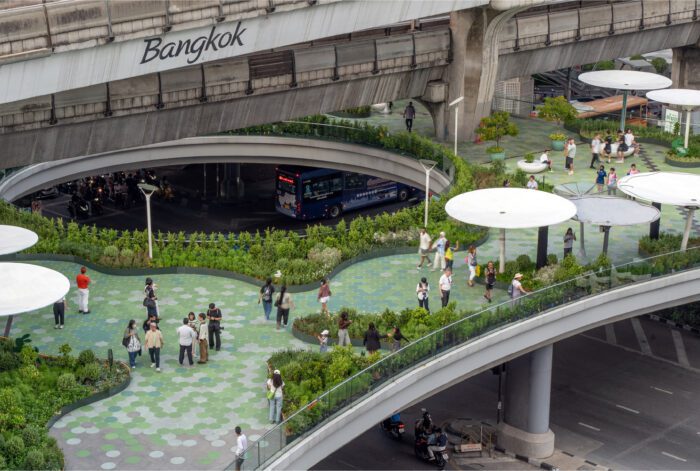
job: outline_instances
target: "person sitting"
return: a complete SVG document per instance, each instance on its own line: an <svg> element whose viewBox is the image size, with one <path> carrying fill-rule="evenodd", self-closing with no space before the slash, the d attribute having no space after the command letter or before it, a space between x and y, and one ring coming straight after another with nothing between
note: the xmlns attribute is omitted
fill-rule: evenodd
<svg viewBox="0 0 700 471"><path fill-rule="evenodd" d="M440 452L445 450L447 445L447 437L443 430L439 427L436 427L431 435L428 440L428 446L427 448L430 460L436 459L435 458L434 452Z"/></svg>
<svg viewBox="0 0 700 471"><path fill-rule="evenodd" d="M549 156L549 153L550 149L545 149L541 155L540 158L540 162L547 165L549 172L552 172L552 162Z"/></svg>
<svg viewBox="0 0 700 471"><path fill-rule="evenodd" d="M624 163L625 152L626 153L628 149L628 147L623 136L618 140L617 155L617 163Z"/></svg>

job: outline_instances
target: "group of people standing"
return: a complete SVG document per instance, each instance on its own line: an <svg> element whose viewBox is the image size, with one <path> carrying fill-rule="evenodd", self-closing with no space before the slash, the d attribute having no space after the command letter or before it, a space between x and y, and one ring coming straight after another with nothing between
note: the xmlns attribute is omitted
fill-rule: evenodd
<svg viewBox="0 0 700 471"><path fill-rule="evenodd" d="M617 159L616 163L624 163L625 154L632 148L634 156L640 153L640 148L631 129L627 129L626 131L618 130L616 139L612 137L612 133L608 131L607 136L603 139L600 133L595 134L590 144L592 157L591 159L590 168L593 169L596 162L602 163L604 157L608 163L611 163L612 154L616 154ZM614 153L612 148L614 140L617 144L617 148Z"/></svg>

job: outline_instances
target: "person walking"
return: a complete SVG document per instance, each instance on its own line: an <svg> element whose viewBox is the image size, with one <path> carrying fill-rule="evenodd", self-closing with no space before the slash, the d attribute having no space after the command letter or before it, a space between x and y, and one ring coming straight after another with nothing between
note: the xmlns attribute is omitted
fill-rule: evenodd
<svg viewBox="0 0 700 471"><path fill-rule="evenodd" d="M490 304L492 301L492 292L495 285L496 279L496 272L494 264L492 261L489 261L486 266L484 275L485 275L486 288L484 296Z"/></svg>
<svg viewBox="0 0 700 471"><path fill-rule="evenodd" d="M327 329L322 331L318 336L317 334L317 338L319 342L320 350L319 348L320 353L324 353L327 352L328 348L328 340L329 332Z"/></svg>
<svg viewBox="0 0 700 471"><path fill-rule="evenodd" d="M80 269L80 273L76 277L76 282L78 290L79 302L79 308L78 312L84 314L90 313L88 304L89 300L89 286L91 282L90 278L87 274L87 269L84 265Z"/></svg>
<svg viewBox="0 0 700 471"><path fill-rule="evenodd" d="M328 280L325 278L323 278L317 295L317 301L321 303L321 314L325 314L328 318L330 315L327 305L330 298L332 294L330 289Z"/></svg>
<svg viewBox="0 0 700 471"><path fill-rule="evenodd" d="M410 340L402 334L399 326L395 326L392 331L388 336L388 337L392 338L392 352L398 351L401 347L401 341L404 340L410 343Z"/></svg>
<svg viewBox="0 0 700 471"><path fill-rule="evenodd" d="M280 422L283 403L284 388L285 384L282 378L279 370L274 370L271 378L268 379L266 384L267 390L267 398L269 402L269 417L270 423L278 423Z"/></svg>
<svg viewBox="0 0 700 471"><path fill-rule="evenodd" d="M205 313L199 313L199 322L197 328L198 339L199 347L199 357L198 364L203 364L207 363L208 359L208 327Z"/></svg>
<svg viewBox="0 0 700 471"><path fill-rule="evenodd" d="M144 297L145 295L143 304L147 310L147 318L154 314L157 318L158 313L157 306L157 298L155 292L156 287L151 277L145 279Z"/></svg>
<svg viewBox="0 0 700 471"><path fill-rule="evenodd" d="M157 372L161 372L160 365L160 353L161 349L164 345L164 340L161 331L157 329L157 324L154 322L150 324L148 333L146 332L144 341L145 345L148 350L151 362L151 368L155 367Z"/></svg>
<svg viewBox="0 0 700 471"><path fill-rule="evenodd" d="M53 312L55 323L55 329L64 329L64 323L65 311L67 308L67 304L66 299L67 298L63 297L57 301L53 305Z"/></svg>
<svg viewBox="0 0 700 471"><path fill-rule="evenodd" d="M294 303L289 292L288 294L286 285L283 285L278 293L275 305L277 308L277 314L276 318L277 326L277 330L279 330L282 324L286 330L286 326L287 328L290 309L294 307Z"/></svg>
<svg viewBox="0 0 700 471"><path fill-rule="evenodd" d="M419 249L420 261L416 268L420 270L422 267L424 262L427 260L428 267L432 263L429 257L429 253L431 246L432 239L424 227L420 229L419 245Z"/></svg>
<svg viewBox="0 0 700 471"><path fill-rule="evenodd" d="M412 131L413 119L415 119L416 111L411 100L409 102L404 111L403 116L405 120L406 129L410 134Z"/></svg>
<svg viewBox="0 0 700 471"><path fill-rule="evenodd" d="M598 192L602 193L604 189L605 185L605 181L607 176L604 165L601 164L597 172L596 179L596 183L595 181L598 191Z"/></svg>
<svg viewBox="0 0 700 471"><path fill-rule="evenodd" d="M608 195L616 195L617 185L617 180L618 180L615 168L613 167L612 166L608 175L607 186L607 191Z"/></svg>
<svg viewBox="0 0 700 471"><path fill-rule="evenodd" d="M445 269L443 274L439 280L439 287L441 295L442 307L446 307L448 305L449 301L450 292L452 284L452 273L450 269Z"/></svg>
<svg viewBox="0 0 700 471"><path fill-rule="evenodd" d="M465 260L469 270L468 285L472 288L474 285L474 280L476 276L476 268L478 264L476 247L474 245L470 245L468 249L467 256Z"/></svg>
<svg viewBox="0 0 700 471"><path fill-rule="evenodd" d="M241 471L243 463L245 459L245 451L248 446L247 439L246 435L242 433L242 430L240 426L235 426L236 442L236 447L235 451L236 463L235 467L236 471Z"/></svg>
<svg viewBox="0 0 700 471"><path fill-rule="evenodd" d="M123 336L122 344L126 347L129 358L129 364L132 369L136 369L136 356L141 350L141 344L136 327L135 328L136 322L132 318L129 322Z"/></svg>
<svg viewBox="0 0 700 471"><path fill-rule="evenodd" d="M449 241L447 241L445 245L445 266L446 268L450 268L452 271L454 260L454 253L451 247L451 245Z"/></svg>
<svg viewBox="0 0 700 471"><path fill-rule="evenodd" d="M436 250L432 271L438 270L438 266L442 272L446 267L445 255L445 251L447 240L444 232L440 232L438 239L433 243L433 246Z"/></svg>
<svg viewBox="0 0 700 471"><path fill-rule="evenodd" d="M158 324L159 320L155 314L152 314L143 322L142 327L144 331L144 334L148 332L150 330L150 326L152 323L156 325L156 329L159 329Z"/></svg>
<svg viewBox="0 0 700 471"><path fill-rule="evenodd" d="M564 258L572 254L573 246L575 240L576 242L576 237L571 227L569 227L566 232L563 239L564 243Z"/></svg>
<svg viewBox="0 0 700 471"><path fill-rule="evenodd" d="M565 159L566 167L569 171L568 173L571 177L574 173L574 161L576 154L576 150L577 150L574 138L569 138L567 146L565 150L566 160Z"/></svg>
<svg viewBox="0 0 700 471"><path fill-rule="evenodd" d="M591 159L590 168L595 169L594 165L596 162L600 162L600 157L602 142L600 133L596 133L593 138L590 145L592 158Z"/></svg>
<svg viewBox="0 0 700 471"><path fill-rule="evenodd" d="M418 301L419 308L423 308L430 313L429 306L429 292L430 288L426 277L422 277L420 281L417 285L416 290Z"/></svg>
<svg viewBox="0 0 700 471"><path fill-rule="evenodd" d="M258 305L262 302L264 311L265 319L270 321L270 315L272 308L273 301L273 297L275 290L274 286L271 278L267 278L266 283L260 289L258 300Z"/></svg>
<svg viewBox="0 0 700 471"><path fill-rule="evenodd" d="M382 335L377 331L375 326L373 322L370 322L368 326L368 330L364 333L363 344L370 355L376 352L381 348L380 339L388 337L386 335Z"/></svg>
<svg viewBox="0 0 700 471"><path fill-rule="evenodd" d="M514 276L508 291L512 301L513 306L518 303L518 299L529 292L523 288L521 280L522 280L523 276L521 273L516 273Z"/></svg>
<svg viewBox="0 0 700 471"><path fill-rule="evenodd" d="M208 319L208 333L209 349L215 348L216 351L220 351L221 345L221 324L222 314L220 309L215 306L215 303L210 303L206 315Z"/></svg>
<svg viewBox="0 0 700 471"><path fill-rule="evenodd" d="M353 321L349 320L347 312L343 311L340 316L338 324L338 345L342 347L351 345L350 337L348 331L349 326L351 325Z"/></svg>
<svg viewBox="0 0 700 471"><path fill-rule="evenodd" d="M196 339L197 335L194 329L189 326L189 320L186 316L183 320L183 324L176 331L178 335L180 348L179 353L179 362L180 366L183 366L185 353L186 352L190 367L194 365L192 349L193 343Z"/></svg>

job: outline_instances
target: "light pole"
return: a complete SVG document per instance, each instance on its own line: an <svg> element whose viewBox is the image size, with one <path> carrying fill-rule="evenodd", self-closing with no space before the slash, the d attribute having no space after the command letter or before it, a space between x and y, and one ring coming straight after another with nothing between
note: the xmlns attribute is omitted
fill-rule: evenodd
<svg viewBox="0 0 700 471"><path fill-rule="evenodd" d="M459 109L458 105L464 100L464 96L460 96L460 97L456 99L449 103L448 107L450 108L455 107L455 119L454 140L454 154L457 155L458 133L458 109Z"/></svg>
<svg viewBox="0 0 700 471"><path fill-rule="evenodd" d="M149 259L153 259L152 240L152 235L151 212L150 199L153 193L159 190L159 188L153 185L142 183L137 185L146 198L147 214L147 223L148 239Z"/></svg>
<svg viewBox="0 0 700 471"><path fill-rule="evenodd" d="M424 220L424 226L427 230L428 220L429 194L429 177L430 173L437 164L436 161L424 159L420 159L419 162L424 169L426 178L425 183L425 197Z"/></svg>

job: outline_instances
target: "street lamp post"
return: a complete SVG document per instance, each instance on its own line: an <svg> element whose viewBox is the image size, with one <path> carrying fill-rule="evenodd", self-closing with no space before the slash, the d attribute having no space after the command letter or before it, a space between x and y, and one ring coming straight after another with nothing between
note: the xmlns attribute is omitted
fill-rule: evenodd
<svg viewBox="0 0 700 471"><path fill-rule="evenodd" d="M426 178L425 183L425 192L424 223L424 227L427 228L428 222L429 192L429 184L430 182L429 177L430 173L437 164L437 162L435 161L424 159L420 159L419 162L424 169Z"/></svg>
<svg viewBox="0 0 700 471"><path fill-rule="evenodd" d="M450 108L455 107L455 119L454 140L454 154L457 155L458 133L458 114L459 104L464 100L464 96L460 96L460 97L456 99L449 103L448 107Z"/></svg>
<svg viewBox="0 0 700 471"><path fill-rule="evenodd" d="M146 198L147 220L148 241L149 259L153 259L152 240L152 233L151 212L150 199L154 192L158 191L159 188L153 185L142 183L137 185Z"/></svg>

